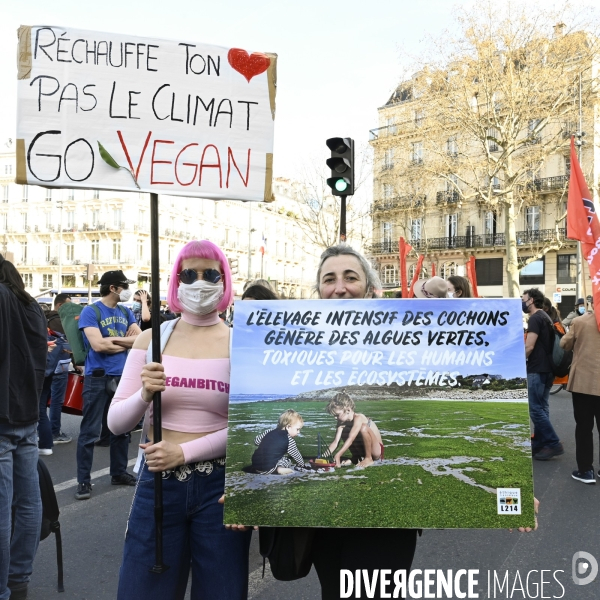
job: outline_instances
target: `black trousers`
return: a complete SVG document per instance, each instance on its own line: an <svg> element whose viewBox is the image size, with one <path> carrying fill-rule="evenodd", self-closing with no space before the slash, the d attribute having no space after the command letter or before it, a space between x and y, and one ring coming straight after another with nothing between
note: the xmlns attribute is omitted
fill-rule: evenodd
<svg viewBox="0 0 600 600"><path fill-rule="evenodd" d="M573 392L572 395L574 412L574 416L576 423L575 435L576 445L576 458L578 469L582 473L593 469L593 439L594 419L600 435L600 396Z"/></svg>
<svg viewBox="0 0 600 600"><path fill-rule="evenodd" d="M359 528L331 529L317 529L313 544L313 561L321 586L323 600L336 600L340 598L340 569L347 569L354 572L358 569L365 569L371 572L376 569L389 569L393 571L404 569L408 572L411 567L416 547L417 529L393 529ZM380 589L378 585L374 599L380 599Z"/></svg>

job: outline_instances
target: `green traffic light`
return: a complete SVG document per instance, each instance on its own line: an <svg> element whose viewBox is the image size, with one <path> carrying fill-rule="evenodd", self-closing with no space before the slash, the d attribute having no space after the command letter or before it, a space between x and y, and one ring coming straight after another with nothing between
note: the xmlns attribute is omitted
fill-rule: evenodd
<svg viewBox="0 0 600 600"><path fill-rule="evenodd" d="M342 178L341 179L337 179L335 183L335 188L338 192L342 192L346 190L348 188L348 184L346 180Z"/></svg>

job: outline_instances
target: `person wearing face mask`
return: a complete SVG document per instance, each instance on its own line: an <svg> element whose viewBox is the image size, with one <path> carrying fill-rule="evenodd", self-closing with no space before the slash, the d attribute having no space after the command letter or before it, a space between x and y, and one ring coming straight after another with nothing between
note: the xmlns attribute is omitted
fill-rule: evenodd
<svg viewBox="0 0 600 600"><path fill-rule="evenodd" d="M471 291L469 280L465 277L453 275L447 278L448 294L448 298L473 298Z"/></svg>
<svg viewBox="0 0 600 600"><path fill-rule="evenodd" d="M564 326L569 327L573 321L575 319L586 314L585 302L584 298L579 298L576 302L574 310L570 312L567 316L562 322Z"/></svg>
<svg viewBox="0 0 600 600"><path fill-rule="evenodd" d="M95 443L101 434L102 424L122 374L126 359L126 350L132 347L137 336L141 332L135 321L133 312L118 302L128 302L132 295L129 285L135 283L127 279L121 270L105 272L99 280L101 300L86 306L80 314L79 325L87 352L83 393L83 417L81 422L77 448L77 476L78 486L75 498L79 500L89 499L91 495L91 473ZM135 478L127 470L129 438L126 431L121 435L109 435L111 484L116 485L135 485Z"/></svg>
<svg viewBox="0 0 600 600"><path fill-rule="evenodd" d="M118 600L134 598L180 600L184 598L190 570L192 575L191 599L208 598L246 599L248 591L248 562L251 531L234 531L223 526L223 506L218 502L224 491L230 370L229 343L231 330L219 319L219 313L227 309L233 301L231 274L227 259L219 248L207 240L187 242L176 258L169 284L167 304L182 317L168 322L161 327L162 364L151 362L151 329L138 337L128 357L123 374L108 415L108 425L113 433L120 434L129 431L145 415L145 442L140 445L143 452L138 481L127 527L117 596ZM162 471L163 497L163 549L169 569L161 574L150 573L150 568L154 563L154 475ZM161 392L162 422L162 442L153 444L152 401L154 392Z"/></svg>
<svg viewBox="0 0 600 600"><path fill-rule="evenodd" d="M142 332L151 328L151 297L146 290L139 289L134 292L132 310L137 324L140 328ZM160 318L161 323L165 321L164 317L161 313Z"/></svg>

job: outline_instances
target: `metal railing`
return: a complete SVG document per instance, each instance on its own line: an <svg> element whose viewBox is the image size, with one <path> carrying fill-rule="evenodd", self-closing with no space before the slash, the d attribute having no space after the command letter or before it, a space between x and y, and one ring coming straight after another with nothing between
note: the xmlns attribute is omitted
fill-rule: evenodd
<svg viewBox="0 0 600 600"><path fill-rule="evenodd" d="M457 203L460 198L458 191L452 190L448 190L444 191L440 191L436 193L436 201L438 204L443 203Z"/></svg>
<svg viewBox="0 0 600 600"><path fill-rule="evenodd" d="M530 191L542 192L546 192L563 189L567 187L569 180L569 175L560 175L562 176L557 176L542 178L537 178L531 181L526 184L526 189Z"/></svg>
<svg viewBox="0 0 600 600"><path fill-rule="evenodd" d="M503 247L506 243L505 233L496 233L494 234L485 234L441 237L416 240L409 240L408 243L417 251L425 250L429 251L468 248ZM529 230L516 232L516 240L518 246L541 243L554 240L557 232L554 228L543 230ZM370 248L370 253L374 255L385 254L397 254L399 249L397 241L374 242ZM566 229L559 229L557 234L561 237L566 237Z"/></svg>
<svg viewBox="0 0 600 600"><path fill-rule="evenodd" d="M373 205L373 211L384 211L402 208L415 208L422 207L426 201L426 196L416 196L412 197L406 196L401 197L387 198L375 202Z"/></svg>

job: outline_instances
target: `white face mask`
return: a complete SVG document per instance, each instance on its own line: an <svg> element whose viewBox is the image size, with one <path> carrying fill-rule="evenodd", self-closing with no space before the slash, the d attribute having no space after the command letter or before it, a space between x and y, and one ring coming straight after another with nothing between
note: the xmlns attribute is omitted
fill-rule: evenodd
<svg viewBox="0 0 600 600"><path fill-rule="evenodd" d="M128 302L132 296L133 292L129 289L124 289L118 294L119 296L120 302Z"/></svg>
<svg viewBox="0 0 600 600"><path fill-rule="evenodd" d="M178 299L185 311L197 315L205 315L215 311L224 294L223 282L219 282L215 284L204 280L197 280L191 284L186 284L180 283L177 292Z"/></svg>
<svg viewBox="0 0 600 600"><path fill-rule="evenodd" d="M447 297L449 298L453 298L454 296L454 292L448 292Z"/></svg>

